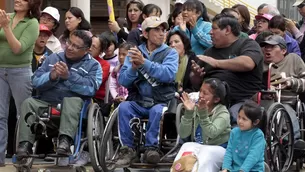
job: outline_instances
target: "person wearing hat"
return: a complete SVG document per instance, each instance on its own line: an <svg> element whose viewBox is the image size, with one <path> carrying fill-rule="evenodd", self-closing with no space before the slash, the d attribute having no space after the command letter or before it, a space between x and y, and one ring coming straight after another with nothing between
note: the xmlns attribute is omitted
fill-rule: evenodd
<svg viewBox="0 0 305 172"><path fill-rule="evenodd" d="M301 58L297 54L293 53L287 53L287 47L286 42L283 37L277 35L273 35L266 38L265 41L260 43L260 45L264 54L264 72L267 72L269 67L268 67L270 63L274 63L277 67L276 68L272 68L271 72L271 76L280 76L275 80L270 82L272 86L277 87L281 84L282 94L281 98L281 102L285 105L286 109L289 113L290 117L292 121L294 132L294 137L296 140L300 138L300 129L297 117L294 115L296 114L289 104L293 104L294 105L296 97L301 93L305 93L305 86L304 82L305 78L305 64Z"/></svg>
<svg viewBox="0 0 305 172"><path fill-rule="evenodd" d="M39 20L40 24L44 24L51 32L52 34L49 38L46 45L52 52L56 53L62 51L62 48L60 42L56 36L54 35L58 28L60 23L60 16L59 12L56 8L52 7L46 7L42 12Z"/></svg>
<svg viewBox="0 0 305 172"><path fill-rule="evenodd" d="M268 30L269 26L269 22L272 18L273 16L269 14L265 14L261 15L256 15L255 18L257 22L256 29L256 33L249 36L249 38L253 39L254 41L258 35L259 34L264 31Z"/></svg>
<svg viewBox="0 0 305 172"><path fill-rule="evenodd" d="M48 27L42 24L40 24L39 27L40 33L38 38L36 41L35 46L33 52L32 69L33 72L37 71L36 70L42 63L46 57L53 53L46 45L48 41L48 40L53 33L48 29Z"/></svg>
<svg viewBox="0 0 305 172"><path fill-rule="evenodd" d="M120 150L120 156L116 163L117 167L128 166L132 160L136 158L136 153L134 144L134 136L132 133L130 126L132 124L131 120L137 120L140 118L148 118L148 130L146 131L145 146L146 150L143 157L144 161L151 164L155 164L159 162L161 157L158 143L159 143L158 137L159 139L160 122L164 109L171 99L175 98L175 92L176 88L174 83L176 74L178 70L178 61L179 57L176 50L167 46L164 42L165 32L168 27L167 23L163 21L158 17L153 16L145 19L142 24L143 42L140 46L131 48L129 51L121 70L118 80L121 85L128 89L129 95L126 101L122 102L119 107L118 121L119 129L119 134L122 147Z"/></svg>

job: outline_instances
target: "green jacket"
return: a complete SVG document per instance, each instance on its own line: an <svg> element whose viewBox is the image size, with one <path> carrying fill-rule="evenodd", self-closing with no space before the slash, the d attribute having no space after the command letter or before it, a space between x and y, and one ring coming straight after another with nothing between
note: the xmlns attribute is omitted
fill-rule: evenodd
<svg viewBox="0 0 305 172"><path fill-rule="evenodd" d="M198 125L200 125L202 129L202 132L203 142L208 145L220 145L224 143L228 142L230 134L231 129L230 122L230 115L226 107L227 106L225 106L221 104L216 105L209 115L208 110L198 110L196 107L195 110L191 111L186 110L184 116L182 116L181 122L179 128L179 134L181 138L186 138L190 136L191 136L192 140L194 140L195 132Z"/></svg>
<svg viewBox="0 0 305 172"><path fill-rule="evenodd" d="M33 53L34 45L39 34L39 24L37 19L35 18L30 19L30 18L25 17L24 19L20 21L17 25L12 31L17 40L21 43L21 49L19 53L18 54L14 54L11 49L7 41L6 37L2 28L0 28L0 67L14 68L23 67L30 67L33 55ZM15 13L14 13L10 15L11 20L10 23L10 27L12 24L13 18L15 17Z"/></svg>

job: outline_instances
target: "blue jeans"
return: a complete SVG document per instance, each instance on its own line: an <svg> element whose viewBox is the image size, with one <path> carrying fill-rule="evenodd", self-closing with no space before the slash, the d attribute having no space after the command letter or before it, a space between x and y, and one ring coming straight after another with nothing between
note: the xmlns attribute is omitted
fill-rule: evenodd
<svg viewBox="0 0 305 172"><path fill-rule="evenodd" d="M164 109L165 105L159 104L155 105L149 109L139 106L136 102L132 101L126 101L119 104L118 117L119 134L121 143L123 146L127 146L133 148L134 148L133 141L134 141L134 137L130 128L129 123L132 118L148 118L147 130L145 136L145 147L158 147L159 143L160 121L164 112Z"/></svg>
<svg viewBox="0 0 305 172"><path fill-rule="evenodd" d="M13 96L17 110L17 117L21 116L20 115L20 108L23 101L31 96L32 88L31 80L32 72L31 67L26 67L22 68L0 68L0 105L0 164L5 164L5 153L6 149L8 132L7 129L7 124L9 109L9 105L11 96Z"/></svg>

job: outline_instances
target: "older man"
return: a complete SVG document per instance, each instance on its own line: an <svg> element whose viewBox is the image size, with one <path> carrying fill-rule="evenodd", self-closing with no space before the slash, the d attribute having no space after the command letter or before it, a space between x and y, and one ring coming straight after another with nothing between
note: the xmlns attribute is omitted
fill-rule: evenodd
<svg viewBox="0 0 305 172"><path fill-rule="evenodd" d="M219 14L215 16L212 22L212 29L210 33L213 43L213 47L209 48L204 54L198 56L201 61L198 66L194 61L193 64L193 72L191 75L194 86L199 88L204 78L218 78L228 83L230 87L230 102L232 106L230 109L230 113L233 117L231 122L234 123L237 117L238 111L245 99L248 99L261 89L263 66L263 55L259 46L255 41L247 38L239 38L240 28L237 19L231 15Z"/></svg>
<svg viewBox="0 0 305 172"><path fill-rule="evenodd" d="M294 106L297 95L305 92L305 65L303 61L297 54L293 53L287 54L287 46L285 41L282 37L277 35L266 37L266 41L260 43L265 57L264 60L264 70L267 71L269 63L275 63L277 68L271 70L271 74L274 75L282 73L285 73L286 77L277 81L272 83L272 84L276 86L281 82L283 91L282 92L281 102L285 104L289 104ZM286 105L286 108L288 111L293 123L294 135L296 139L300 137L300 134L298 120L296 117L295 112L289 105Z"/></svg>
<svg viewBox="0 0 305 172"><path fill-rule="evenodd" d="M160 150L158 149L159 125L164 109L170 100L174 98L175 90L174 82L178 67L178 61L179 57L177 52L163 43L165 35L165 32L168 27L167 23L162 21L157 17L147 17L142 24L143 38L144 43L137 47L132 48L129 50L129 54L126 58L119 77L119 83L129 89L129 96L126 101L121 103L119 107L119 129L120 141L123 146L120 151L121 155L116 164L119 166L128 166L133 159L136 158L136 154L133 143L134 137L129 125L131 119L144 117L148 118L147 130L145 136L145 147L147 148L144 154L144 161L148 163L155 164L160 161Z"/></svg>
<svg viewBox="0 0 305 172"><path fill-rule="evenodd" d="M46 112L50 105L56 105L60 103L62 106L60 119L59 136L59 143L56 152L60 155L70 155L70 145L76 133L79 121L80 114L83 104L83 100L87 99L95 95L96 90L101 86L102 71L99 63L88 54L89 49L92 43L91 36L85 31L76 30L71 34L70 38L67 42L67 48L65 52L50 55L43 63L41 67L36 71L32 78L33 85L39 93L37 98L29 98L24 101L21 107L21 111L19 135L19 145L17 151L17 156L22 157L32 154L32 147L35 140L35 134L32 134L30 127L27 126L25 119L26 114L31 112L38 116ZM34 118L30 117L28 120L29 123L33 122Z"/></svg>

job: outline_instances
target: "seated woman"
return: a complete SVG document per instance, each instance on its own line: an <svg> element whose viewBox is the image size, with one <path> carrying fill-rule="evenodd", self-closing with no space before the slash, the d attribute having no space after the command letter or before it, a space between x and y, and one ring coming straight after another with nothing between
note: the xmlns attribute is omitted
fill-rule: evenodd
<svg viewBox="0 0 305 172"><path fill-rule="evenodd" d="M191 100L187 93L182 93L182 99L185 109L185 113L182 117L178 132L183 141L193 141L197 143L190 146L187 144L183 144L175 160L177 161L183 153L189 151L193 152L198 159L200 158L198 171L204 172L205 171L210 172L219 171L222 163L223 158L229 137L231 129L230 122L230 115L226 106L227 104L228 86L219 80L214 78L212 78L207 80L202 84L199 96L199 101L195 103L198 100ZM174 163L173 168L178 171L177 163ZM193 151L196 147L197 151ZM200 152L203 152L202 157ZM215 145L213 146L206 146L208 145Z"/></svg>
<svg viewBox="0 0 305 172"><path fill-rule="evenodd" d="M229 142L226 151L222 167L223 171L221 172L241 172L239 171L248 172L253 171L260 172L264 172L264 154L266 143L263 132L260 128L260 126L264 126L264 121L263 117L266 116L265 114L264 108L260 107L256 102L248 100L244 104L239 111L237 123L238 123L238 127L234 128L231 133Z"/></svg>

